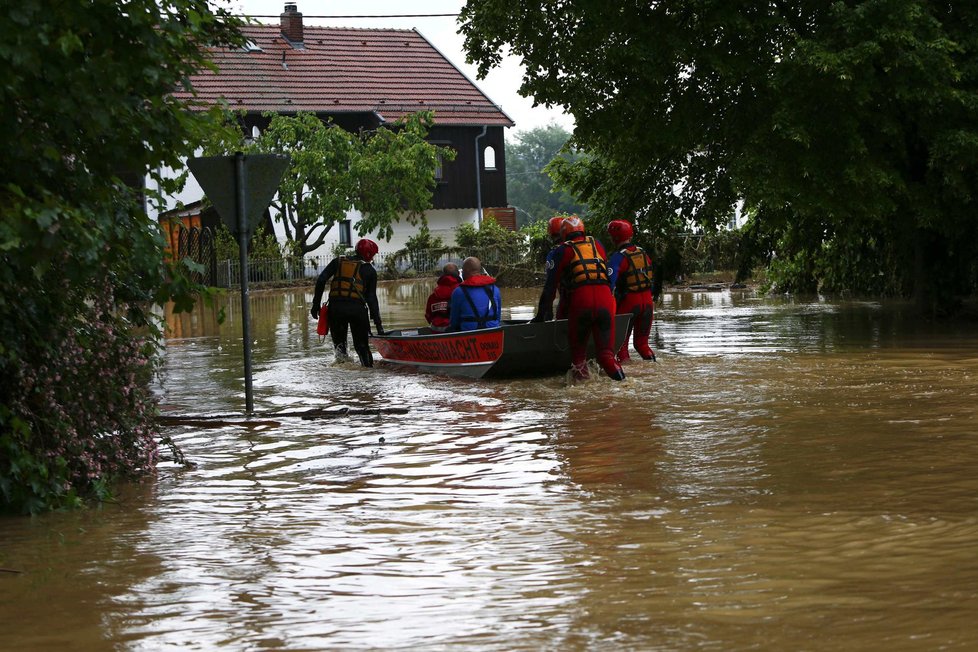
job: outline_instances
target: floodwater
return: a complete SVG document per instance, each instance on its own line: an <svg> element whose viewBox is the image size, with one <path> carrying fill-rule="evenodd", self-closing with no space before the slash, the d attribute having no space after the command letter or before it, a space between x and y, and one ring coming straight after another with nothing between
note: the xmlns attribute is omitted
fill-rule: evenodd
<svg viewBox="0 0 978 652"><path fill-rule="evenodd" d="M0 648L7 650L442 650L978 650L978 339L971 324L934 325L915 320L899 306L760 298L740 292L665 294L653 334L658 363L633 362L619 385L601 377L570 387L560 378L479 383L334 362L330 345L320 344L308 313L309 291L252 293L256 411L351 407L352 413L311 420L266 417L256 424L172 428L169 432L196 468L162 464L157 480L123 490L117 503L79 512L0 520L0 567L20 573L0 572ZM210 309L172 320L162 401L170 414L234 413L243 410L239 304L229 295L223 327ZM385 327L419 324L431 282L403 282L381 287ZM506 290L503 303L530 309L537 295L533 290Z"/></svg>

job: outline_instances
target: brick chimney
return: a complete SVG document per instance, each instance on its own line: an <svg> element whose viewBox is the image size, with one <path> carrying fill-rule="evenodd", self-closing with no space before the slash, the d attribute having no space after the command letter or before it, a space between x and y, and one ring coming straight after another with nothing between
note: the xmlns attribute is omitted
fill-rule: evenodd
<svg viewBox="0 0 978 652"><path fill-rule="evenodd" d="M295 2L285 2L284 11L280 16L282 35L293 45L301 45L303 42L303 28L302 13L298 12L297 7Z"/></svg>

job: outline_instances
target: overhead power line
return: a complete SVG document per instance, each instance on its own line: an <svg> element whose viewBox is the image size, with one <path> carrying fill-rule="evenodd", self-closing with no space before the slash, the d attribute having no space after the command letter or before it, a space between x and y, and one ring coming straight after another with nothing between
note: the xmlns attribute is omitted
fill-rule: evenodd
<svg viewBox="0 0 978 652"><path fill-rule="evenodd" d="M316 19L362 19L385 18L422 18L445 17L457 17L461 14L455 13L447 13L443 14L410 14L388 15L317 15L303 14L303 18ZM242 15L239 17L252 18L281 18L277 13L276 15Z"/></svg>

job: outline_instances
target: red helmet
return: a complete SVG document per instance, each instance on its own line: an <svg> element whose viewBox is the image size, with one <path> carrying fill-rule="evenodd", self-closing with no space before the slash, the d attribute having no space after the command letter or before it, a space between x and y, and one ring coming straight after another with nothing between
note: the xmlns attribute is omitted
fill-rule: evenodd
<svg viewBox="0 0 978 652"><path fill-rule="evenodd" d="M565 240L576 234L583 235L585 234L585 228L581 219L576 216L568 216L562 222L560 228L560 237Z"/></svg>
<svg viewBox="0 0 978 652"><path fill-rule="evenodd" d="M371 262L374 257L379 251L378 245L374 241L367 239L360 239L355 246L355 251L358 257L359 257L366 262Z"/></svg>
<svg viewBox="0 0 978 652"><path fill-rule="evenodd" d="M622 220L614 220L608 224L607 229L610 236L615 245L630 241L634 233L632 225L628 221Z"/></svg>
<svg viewBox="0 0 978 652"><path fill-rule="evenodd" d="M565 218L562 216L555 216L549 219L548 226L548 235L552 238L556 238L560 233L560 228Z"/></svg>

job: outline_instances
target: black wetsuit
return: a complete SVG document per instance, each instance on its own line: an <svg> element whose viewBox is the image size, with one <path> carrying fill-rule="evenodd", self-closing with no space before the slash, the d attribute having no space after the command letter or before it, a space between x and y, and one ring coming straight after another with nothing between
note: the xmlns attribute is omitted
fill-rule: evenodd
<svg viewBox="0 0 978 652"><path fill-rule="evenodd" d="M368 314L375 324L378 334L382 334L383 330L376 293L377 275L372 265L354 257L345 257L332 260L320 274L316 282L312 310L313 317L317 317L326 283L333 279L329 295L329 322L330 334L336 351L343 355L347 355L347 331L351 332L355 349L362 365L366 367L373 367L373 358L369 346L370 327ZM355 275L338 282L335 278L343 262L357 264Z"/></svg>

